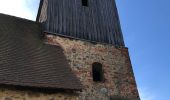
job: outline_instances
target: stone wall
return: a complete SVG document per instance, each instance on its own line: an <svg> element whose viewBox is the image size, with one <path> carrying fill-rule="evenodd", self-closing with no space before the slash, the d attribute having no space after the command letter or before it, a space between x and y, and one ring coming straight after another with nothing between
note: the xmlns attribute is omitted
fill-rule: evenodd
<svg viewBox="0 0 170 100"><path fill-rule="evenodd" d="M20 90L16 88L10 88L0 87L0 100L110 100L110 97L115 98L122 96L126 98L127 97L132 99L125 99L126 100L140 100L136 85L135 80L130 61L128 51L128 49L124 47L119 48L115 48L114 46L106 44L94 43L72 39L57 36L51 35L46 35L46 43L53 45L60 45L63 49L66 56L73 71L81 81L84 87L82 91L74 93L72 92L64 92L56 91L53 93L40 92L40 91L37 92L33 90ZM102 82L95 82L93 81L92 72L92 65L94 62L98 62L102 64L104 72L104 81ZM105 93L103 92L101 91L105 91Z"/></svg>
<svg viewBox="0 0 170 100"><path fill-rule="evenodd" d="M70 64L73 71L81 81L84 86L84 90L80 93L79 100L106 100L112 96L116 95L129 97L131 98L135 98L132 100L139 100L139 96L131 64L129 56L128 49L124 47L118 48L116 48L112 45L98 43L94 43L72 39L62 37L53 35L46 35L46 43L48 43L54 45L60 45L64 50L64 52ZM93 81L92 72L92 65L94 62L98 62L102 64L104 72L104 82L95 82ZM107 89L107 93L101 93L102 89Z"/></svg>
<svg viewBox="0 0 170 100"><path fill-rule="evenodd" d="M9 88L0 87L0 100L78 100L77 94L73 93L69 92L71 93L64 92L60 92L56 93L58 92L49 93L49 90L48 92L44 92L34 91L34 92L31 90L27 90L23 89L21 90L13 87L11 88L7 87Z"/></svg>

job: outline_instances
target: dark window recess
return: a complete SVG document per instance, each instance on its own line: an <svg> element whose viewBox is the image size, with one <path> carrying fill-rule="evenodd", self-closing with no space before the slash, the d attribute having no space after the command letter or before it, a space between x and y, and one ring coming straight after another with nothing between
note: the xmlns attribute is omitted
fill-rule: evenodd
<svg viewBox="0 0 170 100"><path fill-rule="evenodd" d="M84 6L88 6L88 0L82 0L82 5Z"/></svg>
<svg viewBox="0 0 170 100"><path fill-rule="evenodd" d="M92 64L92 69L93 81L96 82L103 82L104 78L103 70L102 65L101 63L96 63L96 62Z"/></svg>

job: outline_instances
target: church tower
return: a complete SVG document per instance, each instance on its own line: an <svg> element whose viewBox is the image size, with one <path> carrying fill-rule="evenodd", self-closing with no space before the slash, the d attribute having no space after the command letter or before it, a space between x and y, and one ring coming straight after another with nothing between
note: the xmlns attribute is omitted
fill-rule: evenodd
<svg viewBox="0 0 170 100"><path fill-rule="evenodd" d="M62 48L72 70L72 71L78 78L81 82L83 86L83 90L78 92L78 100L118 100L115 98L123 98L126 100L140 100L134 76L127 47L125 46L121 29L117 10L115 0L41 0L39 9L36 21L42 23L42 32L44 33L46 40L45 42L48 44L55 45L62 47Z"/></svg>

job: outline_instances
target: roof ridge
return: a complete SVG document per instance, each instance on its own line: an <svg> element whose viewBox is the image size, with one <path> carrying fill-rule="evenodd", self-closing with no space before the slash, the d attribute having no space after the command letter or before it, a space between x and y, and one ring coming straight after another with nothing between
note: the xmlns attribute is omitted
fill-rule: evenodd
<svg viewBox="0 0 170 100"><path fill-rule="evenodd" d="M40 23L29 19L23 18L16 16L3 13L0 13L0 15L11 17L25 21L29 22L33 22L38 24L42 24Z"/></svg>

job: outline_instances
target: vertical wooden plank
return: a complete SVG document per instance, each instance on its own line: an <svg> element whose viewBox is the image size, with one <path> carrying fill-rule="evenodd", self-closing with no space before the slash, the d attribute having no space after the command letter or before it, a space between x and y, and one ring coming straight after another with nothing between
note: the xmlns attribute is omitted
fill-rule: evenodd
<svg viewBox="0 0 170 100"><path fill-rule="evenodd" d="M123 37L120 26L117 9L116 7L115 0L90 0L88 6L89 7L86 7L82 6L82 4L81 0L48 0L47 9L48 10L42 10L46 7L40 7L39 13L41 13L37 19L38 21L38 18L45 18L45 14L44 12L46 11L47 18L45 22L45 31L54 33L73 37L87 40L106 43L120 46L124 46L124 42ZM40 6L44 4L42 2Z"/></svg>

